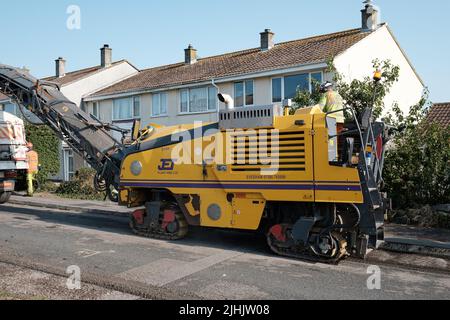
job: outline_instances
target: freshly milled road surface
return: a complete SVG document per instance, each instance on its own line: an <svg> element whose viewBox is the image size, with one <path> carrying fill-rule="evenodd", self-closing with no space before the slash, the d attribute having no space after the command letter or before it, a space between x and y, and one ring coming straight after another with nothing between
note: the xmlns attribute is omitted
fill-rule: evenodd
<svg viewBox="0 0 450 320"><path fill-rule="evenodd" d="M277 257L271 254L266 247L264 238L257 234L194 228L186 239L176 242L170 242L141 238L133 235L129 229L127 218L73 213L63 211L8 205L0 206L0 262L12 263L54 273L64 273L68 266L80 266L82 280L113 289L127 288L122 291L151 298L163 298L250 299L450 299L450 276L445 274L414 271L390 266L381 266L381 290L368 290L367 285L369 264L346 261L337 266L310 263Z"/></svg>

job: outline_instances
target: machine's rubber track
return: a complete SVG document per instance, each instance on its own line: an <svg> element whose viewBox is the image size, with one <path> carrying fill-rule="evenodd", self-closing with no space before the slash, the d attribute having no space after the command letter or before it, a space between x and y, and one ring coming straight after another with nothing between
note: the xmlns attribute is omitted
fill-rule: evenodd
<svg viewBox="0 0 450 320"><path fill-rule="evenodd" d="M345 250L339 249L337 253L332 257L328 257L320 256L316 254L309 248L293 245L289 247L278 245L277 241L273 238L271 234L267 234L267 241L268 245L272 251L277 255L315 263L334 264L338 264L342 260L349 256L348 255Z"/></svg>
<svg viewBox="0 0 450 320"><path fill-rule="evenodd" d="M173 233L170 233L164 230L159 226L156 228L146 228L138 227L133 217L130 218L130 226L134 233L139 236L149 238L161 240L166 240L171 241L183 239L187 235L188 231L188 224L183 214L179 210L176 213L176 221L178 225L177 231Z"/></svg>

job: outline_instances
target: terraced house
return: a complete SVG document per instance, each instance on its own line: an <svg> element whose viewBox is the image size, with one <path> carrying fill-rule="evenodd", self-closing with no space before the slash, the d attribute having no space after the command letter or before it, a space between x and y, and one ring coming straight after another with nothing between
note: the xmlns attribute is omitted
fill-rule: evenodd
<svg viewBox="0 0 450 320"><path fill-rule="evenodd" d="M84 98L87 110L100 116L103 121L113 122L125 128L131 128L133 118L140 118L144 124L155 123L163 125L170 125L200 121L217 121L217 111L225 106L217 101L217 85L221 92L229 94L235 99L235 107L242 108L249 106L281 103L283 99L293 98L298 89L310 90L312 79L320 82L333 79L333 74L326 72L328 60L333 59L337 71L345 75L348 79L361 78L372 75L372 59L390 59L401 68L400 80L385 101L388 107L395 101L405 110L419 100L423 90L423 83L396 40L387 24L377 24L377 10L368 6L362 11L363 24L361 28L275 44L273 31L267 29L260 34L260 47L199 59L197 57L197 50L190 45L184 52L184 62L142 70L136 75Z"/></svg>

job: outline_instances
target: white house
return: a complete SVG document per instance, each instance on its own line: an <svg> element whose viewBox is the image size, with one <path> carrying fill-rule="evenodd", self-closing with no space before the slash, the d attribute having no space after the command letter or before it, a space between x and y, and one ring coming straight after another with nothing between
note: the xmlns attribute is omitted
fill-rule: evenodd
<svg viewBox="0 0 450 320"><path fill-rule="evenodd" d="M53 82L59 85L63 94L70 100L77 104L80 108L85 109L83 98L93 93L108 87L135 75L140 71L127 61L121 60L113 63L112 56L112 49L107 45L100 49L100 65L84 69L66 73L66 62L63 58L59 58L55 61L56 65L56 71L54 76L43 79L44 80ZM61 152L61 171L58 179L63 180L69 180L73 175L77 169L85 165L84 160L76 154L64 143L62 143ZM95 114L95 110L90 112Z"/></svg>

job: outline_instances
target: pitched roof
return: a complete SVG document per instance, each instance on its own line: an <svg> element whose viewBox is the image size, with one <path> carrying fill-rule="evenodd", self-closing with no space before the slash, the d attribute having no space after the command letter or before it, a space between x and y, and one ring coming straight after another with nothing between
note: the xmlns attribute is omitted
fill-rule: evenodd
<svg viewBox="0 0 450 320"><path fill-rule="evenodd" d="M241 75L251 73L269 71L310 64L327 62L331 58L346 50L372 33L359 29L354 29L345 31L276 44L274 48L261 52L260 47L231 53L199 59L196 63L189 65L184 63L179 63L143 70L138 74L92 95L94 97L138 91L149 90L210 80L224 77Z"/></svg>
<svg viewBox="0 0 450 320"><path fill-rule="evenodd" d="M450 126L450 102L446 103L438 103L433 105L427 117L427 121L434 122L444 126Z"/></svg>
<svg viewBox="0 0 450 320"><path fill-rule="evenodd" d="M82 79L91 75L103 69L103 67L99 65L100 66L96 66L83 69L67 73L64 77L59 78L55 76L48 77L41 80L50 81L56 83L62 86L66 85L75 81ZM115 62L111 65L113 66L117 65L127 60L121 60L119 61Z"/></svg>

